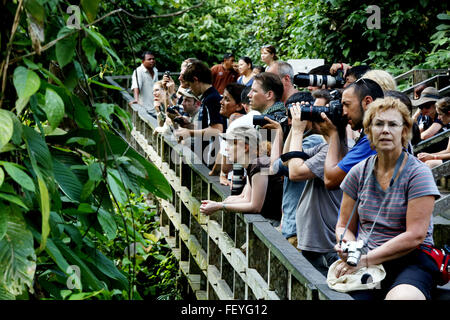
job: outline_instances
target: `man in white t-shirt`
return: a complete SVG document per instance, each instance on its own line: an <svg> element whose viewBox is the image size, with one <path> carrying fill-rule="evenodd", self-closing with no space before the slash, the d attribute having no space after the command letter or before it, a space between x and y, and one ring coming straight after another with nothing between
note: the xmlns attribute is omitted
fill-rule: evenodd
<svg viewBox="0 0 450 320"><path fill-rule="evenodd" d="M156 111L154 107L153 87L154 83L158 81L158 71L155 66L156 62L154 54L148 51L147 51L142 54L142 63L139 67L134 70L132 77L132 84L131 89L133 90L134 100L129 105L136 103L142 105L149 114L156 118Z"/></svg>

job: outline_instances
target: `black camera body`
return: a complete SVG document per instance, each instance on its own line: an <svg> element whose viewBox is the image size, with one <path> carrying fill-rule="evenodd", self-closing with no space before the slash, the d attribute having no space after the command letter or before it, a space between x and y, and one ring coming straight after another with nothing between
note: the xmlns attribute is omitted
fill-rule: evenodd
<svg viewBox="0 0 450 320"><path fill-rule="evenodd" d="M182 126L185 125L189 124L189 122L186 118L182 117L177 117L173 119L173 123L174 122Z"/></svg>
<svg viewBox="0 0 450 320"><path fill-rule="evenodd" d="M167 112L173 114L177 114L177 111L180 115L182 112L182 107L181 107L178 105L173 105L175 106L167 107Z"/></svg>
<svg viewBox="0 0 450 320"><path fill-rule="evenodd" d="M346 126L347 122L347 119L343 118L343 106L341 102L341 95L338 90L334 90L330 93L333 99L329 102L328 107L324 106L316 106L310 103L308 103L301 105L301 120L308 120L314 122L322 122L324 121L321 116L321 112L324 112L329 119L338 127ZM292 104L287 106L289 110L293 105Z"/></svg>
<svg viewBox="0 0 450 320"><path fill-rule="evenodd" d="M315 106L310 104L306 104L301 106L301 120L309 120L313 122L322 122L324 121L321 116L321 113L324 112L329 119L334 123L332 124L339 125L343 120L342 115L343 111L343 107L340 100L333 100L329 102L329 107L323 106Z"/></svg>
<svg viewBox="0 0 450 320"><path fill-rule="evenodd" d="M294 84L300 87L309 87L307 86L319 87L321 88L323 84L328 88L343 88L345 83L345 79L343 75L343 70L338 70L337 74L336 76L324 75L319 75L303 73L299 73L295 75L293 80Z"/></svg>
<svg viewBox="0 0 450 320"><path fill-rule="evenodd" d="M286 114L282 112L278 112L270 115L254 115L253 118L253 125L258 125L262 127L263 126L269 123L266 119L263 118L267 117L275 121L280 123L282 126L287 123L288 118Z"/></svg>
<svg viewBox="0 0 450 320"><path fill-rule="evenodd" d="M171 76L171 72L170 71L166 71L165 70L164 75L170 77Z"/></svg>

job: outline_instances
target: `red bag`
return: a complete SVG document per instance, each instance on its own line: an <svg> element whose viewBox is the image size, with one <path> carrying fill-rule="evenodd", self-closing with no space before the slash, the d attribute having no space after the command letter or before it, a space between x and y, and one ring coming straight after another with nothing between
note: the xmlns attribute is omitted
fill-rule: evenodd
<svg viewBox="0 0 450 320"><path fill-rule="evenodd" d="M423 252L429 255L436 263L438 267L441 276L439 284L441 286L447 284L449 281L449 266L450 254L449 250L447 246L445 246L445 249L437 249L432 246L423 244L419 246Z"/></svg>

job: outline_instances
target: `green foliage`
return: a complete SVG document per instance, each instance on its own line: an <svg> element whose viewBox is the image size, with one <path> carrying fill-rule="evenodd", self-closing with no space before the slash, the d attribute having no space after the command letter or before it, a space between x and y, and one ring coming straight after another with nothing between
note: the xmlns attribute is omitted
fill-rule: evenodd
<svg viewBox="0 0 450 320"><path fill-rule="evenodd" d="M211 65L219 62L225 52L234 52L236 56L250 56L256 64L260 64L260 46L269 43L275 46L281 59L300 58L324 58L327 63L341 61L357 64L366 63L398 74L415 66L427 68L447 68L450 54L449 17L445 1L437 3L426 0L413 0L406 3L390 0L377 3L381 10L381 29L370 29L365 25L369 16L366 9L373 1L325 0L281 1L237 0L207 0L194 9L166 17L139 19L135 18L178 12L199 4L197 0L80 1L80 17L66 11L71 2L63 0L25 0L23 10L17 10L18 1L6 1L2 14L0 34L2 90L0 98L0 267L0 299L24 298L30 292L40 299L99 299L180 298L175 285L178 275L178 266L169 249L156 232L155 213L142 205L141 193L150 193L166 199L171 197L171 187L157 168L129 146L119 134L129 134L132 129L131 116L114 101L118 89L102 80L106 74L130 74L140 61L140 52L147 50L156 52L159 71L178 71L180 63L188 57L197 57ZM105 16L119 7L127 11ZM80 278L74 272L74 265L80 270ZM17 24L14 19L16 12L20 12ZM68 25L75 20L80 26Z"/></svg>
<svg viewBox="0 0 450 320"><path fill-rule="evenodd" d="M27 0L24 4L18 23L12 27L18 2L7 2L3 23L11 25L1 30L1 41L10 43L2 53L2 73L6 80L0 104L0 256L0 299L28 298L28 292L41 299L132 299L140 296L136 289L136 262L127 260L126 269L122 268L123 252L114 252L115 242L128 244L136 242L137 231L130 199L135 194L152 192L163 198L171 198L171 187L157 168L129 146L118 133L125 134L133 130L130 115L115 103L102 98L104 90L113 91L118 89L93 79L107 72L112 72L123 63L108 41L96 27L68 28L65 23L70 17L65 14L66 1L43 1ZM82 20L92 22L96 17L100 1L82 1ZM7 68L3 67L12 56L15 60Z"/></svg>

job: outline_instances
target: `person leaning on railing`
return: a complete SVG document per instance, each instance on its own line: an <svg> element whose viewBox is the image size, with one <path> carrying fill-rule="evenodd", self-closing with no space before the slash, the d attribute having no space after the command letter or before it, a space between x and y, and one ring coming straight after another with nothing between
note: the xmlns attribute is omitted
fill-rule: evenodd
<svg viewBox="0 0 450 320"><path fill-rule="evenodd" d="M254 127L244 126L242 127L235 127L230 131L222 136L227 142L226 152L230 162L241 164L247 171L247 181L241 194L227 197L224 201L220 202L209 200L203 200L200 209L201 214L210 215L219 210L246 213L259 213L270 222L275 228L279 225L281 217L282 181L281 176L269 175L270 164L270 160L260 146L261 137L258 131Z"/></svg>
<svg viewBox="0 0 450 320"><path fill-rule="evenodd" d="M431 168L435 167L450 159L450 138L447 147L447 148L441 151L434 153L429 153L423 152L418 154L417 157ZM441 121L445 129L448 130L450 129L450 97L444 97L436 102L436 108L439 120Z"/></svg>
<svg viewBox="0 0 450 320"><path fill-rule="evenodd" d="M336 277L354 273L360 268L374 265L383 264L387 277L381 281L381 290L373 290L355 291L350 293L355 299L430 299L432 290L436 287L439 276L439 271L434 261L418 247L423 244L433 245L433 232L432 215L435 199L440 196L430 169L416 158L405 150L411 135L412 120L406 106L397 99L388 97L372 102L364 117L363 126L371 145L377 152L351 169L340 186L344 193L336 229L336 250L343 260L336 267ZM368 252L362 255L356 266L347 263L349 255L342 252L341 239L344 243L357 240L366 241ZM356 207L353 215L352 213L356 202Z"/></svg>

